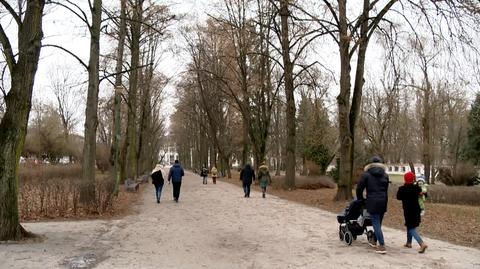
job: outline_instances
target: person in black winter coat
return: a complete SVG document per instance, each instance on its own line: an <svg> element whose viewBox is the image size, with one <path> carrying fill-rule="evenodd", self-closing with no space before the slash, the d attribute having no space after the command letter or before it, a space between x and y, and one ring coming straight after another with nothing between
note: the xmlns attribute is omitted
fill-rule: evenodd
<svg viewBox="0 0 480 269"><path fill-rule="evenodd" d="M241 170L240 175L240 179L242 182L245 198L251 197L250 196L250 190L252 182L253 181L255 180L255 173L250 164L246 164L244 168Z"/></svg>
<svg viewBox="0 0 480 269"><path fill-rule="evenodd" d="M157 202L158 203L160 203L160 199L162 190L164 184L164 180L161 169L160 165L157 165L152 172L151 176L152 178L152 185L153 183L155 187L155 191Z"/></svg>
<svg viewBox="0 0 480 269"><path fill-rule="evenodd" d="M389 178L385 171L386 167L382 162L381 158L375 156L371 158L369 165L365 166L364 171L359 180L356 190L357 200L365 200L366 209L371 216L375 236L379 244L377 247L376 242L369 242L369 245L373 247L377 253L384 254L386 253L386 251L383 234L381 227L384 215L387 210ZM366 200L363 196L363 192L366 188Z"/></svg>
<svg viewBox="0 0 480 269"><path fill-rule="evenodd" d="M203 184L207 184L208 170L206 166L207 165L204 165L201 170L200 175L203 179Z"/></svg>
<svg viewBox="0 0 480 269"><path fill-rule="evenodd" d="M415 175L411 172L407 172L404 176L404 185L399 188L397 194L397 199L402 201L402 205L404 213L405 225L407 228L407 241L404 247L408 248L412 248L412 238L414 238L420 246L419 253L424 253L427 247L428 247L423 241L415 229L420 225L421 219L421 209L419 204L418 199L422 192L422 190L419 186L414 184L415 180Z"/></svg>
<svg viewBox="0 0 480 269"><path fill-rule="evenodd" d="M175 202L178 202L180 194L181 185L183 176L184 176L184 170L181 166L178 160L175 160L174 165L170 168L167 180L168 180L169 184L171 179L173 187L173 198Z"/></svg>

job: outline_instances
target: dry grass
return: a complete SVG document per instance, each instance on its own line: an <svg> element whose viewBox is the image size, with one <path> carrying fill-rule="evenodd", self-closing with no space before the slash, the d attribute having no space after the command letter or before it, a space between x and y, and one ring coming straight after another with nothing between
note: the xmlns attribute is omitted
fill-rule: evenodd
<svg viewBox="0 0 480 269"><path fill-rule="evenodd" d="M432 238L470 247L480 248L480 233L476 232L480 229L480 207L468 205L457 205L438 203L432 203L431 201L426 203L426 215L422 218L422 222L419 229L421 234ZM277 178L268 192L284 199L320 208L335 213L339 213L344 209L348 202L343 201L339 202L334 200L336 192L336 188L304 189L298 188L292 191L285 190L280 187L279 178ZM401 230L405 229L401 202L395 199L395 191L391 188L387 214L384 220L384 225ZM238 185L241 184L236 173L233 179L223 179L224 181ZM454 189L452 193L448 194L449 199L457 198L463 200L461 195L456 197L458 189ZM302 185L305 179L300 178L299 185ZM431 190L435 189L438 186L431 186ZM258 186L252 187L258 190ZM388 234L385 239L388 240ZM432 194L436 192L432 190ZM480 196L476 196L478 200Z"/></svg>
<svg viewBox="0 0 480 269"><path fill-rule="evenodd" d="M122 187L118 197L112 195L113 185L113 181L106 175L97 175L96 186L96 194L95 201L88 205L82 205L79 201L79 197L81 185L81 167L76 165L68 166L63 166L38 166L22 167L19 174L19 208L21 221L34 221L50 219L84 219L104 217L111 217L124 214L138 195L130 193L125 193Z"/></svg>

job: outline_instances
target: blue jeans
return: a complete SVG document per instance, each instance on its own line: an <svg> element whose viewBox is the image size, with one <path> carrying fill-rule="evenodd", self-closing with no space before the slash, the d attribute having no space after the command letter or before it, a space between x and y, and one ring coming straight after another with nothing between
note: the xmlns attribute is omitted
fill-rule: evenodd
<svg viewBox="0 0 480 269"><path fill-rule="evenodd" d="M155 192L157 200L158 201L160 201L161 194L163 186L163 184L161 185L155 185Z"/></svg>
<svg viewBox="0 0 480 269"><path fill-rule="evenodd" d="M412 237L419 243L417 244L422 244L423 242L423 241L419 235L416 230L416 228L408 229L407 227L407 243L411 244L412 242Z"/></svg>
<svg viewBox="0 0 480 269"><path fill-rule="evenodd" d="M381 214L371 214L372 226L373 224L374 231L376 238L380 245L385 245L384 240L383 233L381 229L381 226L383 219L384 214L383 213Z"/></svg>

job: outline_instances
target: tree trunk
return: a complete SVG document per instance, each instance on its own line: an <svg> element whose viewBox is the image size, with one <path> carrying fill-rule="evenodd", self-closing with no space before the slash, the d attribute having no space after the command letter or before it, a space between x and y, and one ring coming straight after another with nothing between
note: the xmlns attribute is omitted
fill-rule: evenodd
<svg viewBox="0 0 480 269"><path fill-rule="evenodd" d="M293 65L293 64L290 58L290 46L288 22L289 14L289 0L282 0L280 3L281 31L281 36L282 56L284 67L285 93L286 99L286 127L287 131L286 148L286 170L285 187L289 189L295 188L295 169L296 159L295 152L296 142L295 135L296 131L295 120L296 112L294 96Z"/></svg>
<svg viewBox="0 0 480 269"><path fill-rule="evenodd" d="M340 40L339 44L340 62L340 92L337 99L339 118L339 136L340 146L339 155L340 162L338 188L335 200L346 200L351 199L352 195L351 190L352 186L351 182L352 172L352 161L353 139L349 120L350 98L351 87L350 80L350 69L351 71L349 54L350 38L348 34L346 12L346 0L339 0L339 32Z"/></svg>
<svg viewBox="0 0 480 269"><path fill-rule="evenodd" d="M24 230L19 221L18 204L18 174L19 160L24 144L31 105L32 92L41 49L41 41L43 36L42 27L43 12L45 1L28 1L26 10L23 16L23 22L19 22L18 39L19 48L16 60L2 25L0 39L2 44L3 52L9 68L11 80L11 88L5 99L6 110L0 123L0 225L0 241L9 240L18 240L30 234Z"/></svg>
<svg viewBox="0 0 480 269"><path fill-rule="evenodd" d="M80 201L83 203L90 203L94 201L95 197L95 174L96 152L96 133L98 122L97 110L98 110L99 76L100 35L102 8L102 0L95 0L91 8L92 18L92 24L90 28L91 41L90 42L90 56L88 70L88 74L89 78L87 98L84 137L83 159L82 174L82 186L80 194Z"/></svg>
<svg viewBox="0 0 480 269"><path fill-rule="evenodd" d="M114 129L112 151L114 155L114 174L115 178L114 193L115 196L118 195L119 187L121 179L120 154L121 123L121 95L123 87L122 82L122 70L124 50L126 31L126 0L120 0L121 5L120 16L120 24L118 42L117 54L116 71L115 86L114 109Z"/></svg>
<svg viewBox="0 0 480 269"><path fill-rule="evenodd" d="M126 176L134 180L137 176L137 163L136 159L137 155L137 130L136 126L137 114L137 100L139 63L140 61L140 49L141 25L143 10L143 0L136 0L133 9L133 16L131 24L131 63L130 65L132 69L130 73L129 82L128 107L127 132L127 159Z"/></svg>

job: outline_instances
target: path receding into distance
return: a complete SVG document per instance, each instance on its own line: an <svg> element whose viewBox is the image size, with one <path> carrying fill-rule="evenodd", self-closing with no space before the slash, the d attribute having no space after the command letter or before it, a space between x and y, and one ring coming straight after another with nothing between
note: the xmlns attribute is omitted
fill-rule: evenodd
<svg viewBox="0 0 480 269"><path fill-rule="evenodd" d="M458 246L424 237L429 247L424 255L417 254L416 248L406 249L402 248L406 235L403 231L384 228L388 254L384 255L375 254L368 245L364 235L359 237L350 247L338 240L338 227L335 214L268 195L263 200L260 193L254 191L249 199L243 198L243 191L237 186L222 182L213 185L209 179L209 185L203 185L199 176L188 173L184 179L179 204L172 201L172 185L165 185L160 205L155 202L153 185L149 184L136 205L134 213L121 219L111 220L25 223L27 230L44 235L47 239L38 243L0 244L0 268L182 268L353 268L480 268L480 250Z"/></svg>

